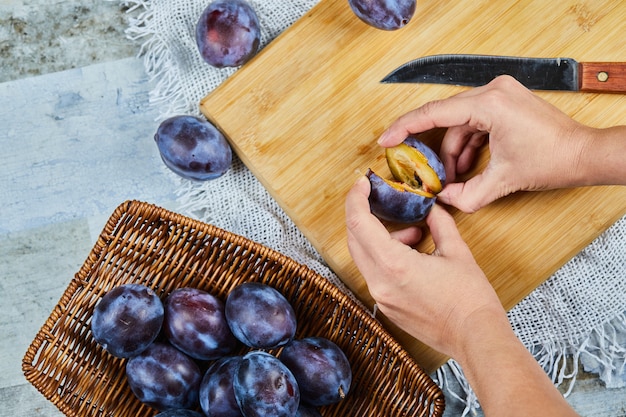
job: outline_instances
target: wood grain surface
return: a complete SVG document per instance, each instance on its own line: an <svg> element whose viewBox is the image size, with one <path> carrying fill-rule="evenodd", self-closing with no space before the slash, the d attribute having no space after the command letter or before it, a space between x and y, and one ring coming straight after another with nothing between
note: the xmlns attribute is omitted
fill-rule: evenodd
<svg viewBox="0 0 626 417"><path fill-rule="evenodd" d="M323 0L229 79L200 102L202 112L225 132L237 153L326 260L331 268L368 307L373 304L365 283L351 259L346 244L344 216L344 196L355 180L370 167L384 175L388 173L382 149L375 144L379 134L398 116L426 102L464 91L462 87L435 85L380 84L379 80L400 65L419 56L448 53L465 53L573 58L581 62L625 61L626 1L600 0L546 2L542 0L460 1L419 0L414 19L402 30L387 32L369 27L356 18L345 1ZM495 288L505 307L510 309L626 212L626 187L596 187L533 193L520 193L504 198L470 216L451 209L460 231ZM541 92L537 93L580 122L601 128L626 123L626 95L559 92ZM392 333L428 371L437 368L446 358L401 331L381 317ZM442 136L441 130L423 134L423 140L437 150ZM485 148L473 172L483 169L489 155ZM418 249L432 252L432 241L427 237Z"/></svg>

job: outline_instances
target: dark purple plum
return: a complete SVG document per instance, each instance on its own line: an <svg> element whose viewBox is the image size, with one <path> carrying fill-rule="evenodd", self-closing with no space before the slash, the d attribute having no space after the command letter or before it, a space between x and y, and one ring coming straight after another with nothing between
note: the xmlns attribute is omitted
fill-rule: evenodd
<svg viewBox="0 0 626 417"><path fill-rule="evenodd" d="M260 351L252 351L244 356L235 376L233 385L236 399L244 417L291 417L295 415L300 401L299 388L293 375L287 367L273 355Z"/></svg>
<svg viewBox="0 0 626 417"><path fill-rule="evenodd" d="M254 9L244 0L217 0L209 4L199 18L196 28L196 42L202 58L209 64L217 68L241 66L250 60L258 51L260 43L260 25Z"/></svg>
<svg viewBox="0 0 626 417"><path fill-rule="evenodd" d="M325 406L341 401L348 393L352 380L352 374L349 362L344 352L334 342L322 337L309 337L302 339L295 339L289 345L285 346L280 356L280 360L291 370L300 388L301 400L308 405L317 406Z"/></svg>
<svg viewBox="0 0 626 417"><path fill-rule="evenodd" d="M191 409L197 406L198 402L199 388L202 377L202 374L197 364L189 357L171 345L159 342L154 342L139 355L129 359L126 365L126 374L128 383L132 391L140 401L160 411L164 411L172 409Z"/></svg>
<svg viewBox="0 0 626 417"><path fill-rule="evenodd" d="M371 191L369 198L371 212L381 219L401 223L415 223L425 219L435 202L437 193L441 191L446 180L445 170L443 164L435 152L422 142L413 137L409 137L402 143L394 147L386 148L385 153L387 162L394 179L388 180L381 177L370 169L366 174L370 181Z"/></svg>
<svg viewBox="0 0 626 417"><path fill-rule="evenodd" d="M164 308L162 302L152 289L140 284L127 284L113 288L105 294L95 307L91 321L91 329L94 339L106 350L114 356L122 358L128 358L139 354L155 340L161 329L164 317Z"/></svg>
<svg viewBox="0 0 626 417"><path fill-rule="evenodd" d="M295 417L322 417L320 412L315 408L307 406L301 403L296 413Z"/></svg>
<svg viewBox="0 0 626 417"><path fill-rule="evenodd" d="M198 117L187 115L179 115L168 118L160 124L154 137L162 159L166 166L174 172L184 178L201 181L210 180L220 177L230 168L232 161L232 150L223 134L213 125L207 121Z"/></svg>
<svg viewBox="0 0 626 417"><path fill-rule="evenodd" d="M205 417L200 413L196 411L185 409L172 409L157 414L153 417Z"/></svg>
<svg viewBox="0 0 626 417"><path fill-rule="evenodd" d="M396 30L405 26L411 19L415 13L416 5L416 0L347 0L350 6L356 16L369 25L381 30Z"/></svg>
<svg viewBox="0 0 626 417"><path fill-rule="evenodd" d="M297 325L295 313L289 302L279 291L268 285L257 283L245 283L237 286L229 294L225 303L225 313L227 321L235 337L247 346L255 348L275 348L289 343L294 337Z"/></svg>
<svg viewBox="0 0 626 417"><path fill-rule="evenodd" d="M242 360L242 356L231 356L222 358L213 363L206 372L201 382L199 394L200 398L200 405L204 413L208 417L241 417L242 413L236 400L233 385L235 374Z"/></svg>
<svg viewBox="0 0 626 417"><path fill-rule="evenodd" d="M226 321L224 310L224 303L216 297L202 290L188 287L176 289L169 294L165 301L165 317L163 325L163 330L170 343L193 358L201 360L214 360L231 353L237 346L237 341L233 335Z"/></svg>

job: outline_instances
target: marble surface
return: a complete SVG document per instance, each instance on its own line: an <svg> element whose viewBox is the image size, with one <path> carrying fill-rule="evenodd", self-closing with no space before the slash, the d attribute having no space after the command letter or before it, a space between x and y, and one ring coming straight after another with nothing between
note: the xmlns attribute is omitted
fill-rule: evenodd
<svg viewBox="0 0 626 417"><path fill-rule="evenodd" d="M21 360L28 346L88 254L106 220L119 204L128 199L140 199L176 210L176 182L161 162L152 138L158 111L148 104L148 94L152 85L136 56L140 45L125 38L126 21L134 14L116 1L56 0L0 0L0 109L0 141L3 151L0 155L0 196L2 200L0 222L0 378L0 416L62 416L58 410L25 381L21 369ZM626 416L626 390L606 390L593 375L581 374L568 400L582 416ZM446 416L460 415L462 407L458 401L448 397Z"/></svg>
<svg viewBox="0 0 626 417"><path fill-rule="evenodd" d="M125 38L124 32L130 13L116 2L25 0L0 0L0 126L0 142L4 150L0 157L0 195L2 200L0 222L0 397L0 416L59 416L63 415L26 381L21 370L21 360L33 338L59 300L68 283L83 263L109 216L117 206L127 199L145 200L175 210L175 181L162 163L152 139L158 112L149 105L148 96L151 85L137 56L138 44Z"/></svg>
<svg viewBox="0 0 626 417"><path fill-rule="evenodd" d="M140 60L128 58L0 84L0 124L3 128L0 137L4 151L0 156L0 193L2 200L2 215L0 219L0 369L0 416L62 415L26 382L21 370L21 360L33 338L48 317L72 278L85 260L108 218L118 205L129 199L138 199L176 210L175 192L176 184L171 173L162 164L153 140L156 112L147 103L149 85Z"/></svg>
<svg viewBox="0 0 626 417"><path fill-rule="evenodd" d="M134 14L119 1L59 0L0 0L0 82L49 73L137 55L139 43L127 39L124 32Z"/></svg>

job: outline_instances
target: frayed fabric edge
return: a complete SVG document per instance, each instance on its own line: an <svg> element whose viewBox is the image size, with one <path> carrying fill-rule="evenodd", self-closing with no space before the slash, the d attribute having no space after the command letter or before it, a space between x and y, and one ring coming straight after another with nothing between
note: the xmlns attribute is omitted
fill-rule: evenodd
<svg viewBox="0 0 626 417"><path fill-rule="evenodd" d="M127 13L138 12L137 17L129 17L129 24L125 32L128 39L134 41L142 41L137 57L142 59L145 71L148 76L149 81L156 83L149 93L149 105L164 109L158 118L162 118L168 114L194 114L199 115L199 109L195 106L191 108L185 104L188 100L185 94L184 87L181 83L177 66L172 64L175 60L172 50L159 37L154 22L154 12L151 6L151 1L141 0L127 0L120 3L128 8ZM105 0L110 2L120 0Z"/></svg>
<svg viewBox="0 0 626 417"><path fill-rule="evenodd" d="M626 311L613 319L592 330L581 349L579 356L585 372L598 374L600 378L608 388L622 388L626 387Z"/></svg>
<svg viewBox="0 0 626 417"><path fill-rule="evenodd" d="M563 395L567 398L573 391L580 370L597 375L607 388L623 388L626 384L626 331L626 311L590 330L586 337L576 340L556 342L552 341L527 347L557 388L564 384L568 384ZM455 360L451 359L438 369L433 377L440 387L451 397L464 404L463 417L470 415L477 415L480 405L477 397L468 382L460 365Z"/></svg>

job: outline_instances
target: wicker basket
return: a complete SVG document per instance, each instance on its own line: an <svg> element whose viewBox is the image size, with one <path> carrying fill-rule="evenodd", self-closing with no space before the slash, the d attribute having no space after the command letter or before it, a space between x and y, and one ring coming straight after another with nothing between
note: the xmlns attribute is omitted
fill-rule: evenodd
<svg viewBox="0 0 626 417"><path fill-rule="evenodd" d="M118 207L112 215L87 259L68 287L24 356L23 369L27 380L67 416L107 416L130 417L155 415L156 411L138 401L126 383L124 371L125 360L115 358L99 347L91 336L90 323L93 308L101 297L114 286L130 282L148 285L164 296L177 287L192 286L206 290L223 299L238 284L252 281L266 283L281 291L293 305L298 319L297 337L318 335L331 339L345 351L353 369L353 384L349 394L342 402L321 409L322 416L439 416L443 414L444 400L441 390L396 341L366 312L331 283L308 268L268 248L220 229L143 202L129 201Z"/></svg>

